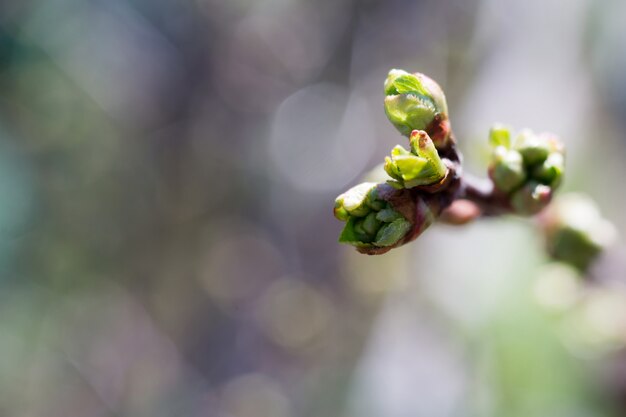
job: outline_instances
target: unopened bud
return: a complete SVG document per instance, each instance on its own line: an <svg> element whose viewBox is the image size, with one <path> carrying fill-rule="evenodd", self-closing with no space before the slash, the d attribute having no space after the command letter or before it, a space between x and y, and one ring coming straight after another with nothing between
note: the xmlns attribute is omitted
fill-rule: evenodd
<svg viewBox="0 0 626 417"><path fill-rule="evenodd" d="M369 191L365 201L366 203L372 210L377 212L385 208L386 205L385 202L380 199L378 195L377 188L378 187L372 187L370 191Z"/></svg>
<svg viewBox="0 0 626 417"><path fill-rule="evenodd" d="M343 202L339 200L336 200L335 203L334 212L334 216L339 220L343 221L347 221L349 217L350 216L348 212L343 206Z"/></svg>
<svg viewBox="0 0 626 417"><path fill-rule="evenodd" d="M496 124L490 129L489 136L489 141L492 146L495 147L501 146L505 148L510 148L511 142L511 132L510 127L500 124Z"/></svg>
<svg viewBox="0 0 626 417"><path fill-rule="evenodd" d="M377 184L373 183L362 183L350 189L336 198L335 203L335 213L343 217L343 211L347 212L350 216L357 217L363 217L370 212L370 208L367 204L367 199L369 191ZM336 218L343 220L339 217Z"/></svg>
<svg viewBox="0 0 626 417"><path fill-rule="evenodd" d="M389 209L384 209L378 212L376 217L379 221L383 222L390 223L397 219L402 217L398 212L392 209L388 208Z"/></svg>
<svg viewBox="0 0 626 417"><path fill-rule="evenodd" d="M391 185L397 188L410 188L421 185L425 185L437 183L446 176L447 168L439 156L436 148L427 133L423 131L414 130L410 137L411 153L401 146L396 146L392 151L390 157L386 157L384 168L394 181L390 181Z"/></svg>
<svg viewBox="0 0 626 417"><path fill-rule="evenodd" d="M602 217L597 206L588 196L572 193L560 197L540 216L539 220L543 230L549 252L554 259L568 263L583 271L587 269L598 255L617 241L617 233L615 227Z"/></svg>
<svg viewBox="0 0 626 417"><path fill-rule="evenodd" d="M405 218L400 218L395 220L390 223L386 224L378 230L376 237L376 246L385 247L390 246L394 244L407 234L411 227L410 221L409 223Z"/></svg>
<svg viewBox="0 0 626 417"><path fill-rule="evenodd" d="M377 219L377 212L370 212L365 218L363 222L363 227L364 231L370 235L374 235L375 236L378 231L380 227L382 222Z"/></svg>
<svg viewBox="0 0 626 417"><path fill-rule="evenodd" d="M556 188L560 185L563 175L565 162L564 157L561 153L552 152L542 164L535 167L531 174L532 178L546 185Z"/></svg>
<svg viewBox="0 0 626 417"><path fill-rule="evenodd" d="M550 203L552 195L552 189L548 186L538 183L534 181L530 181L514 193L511 197L511 204L516 214L525 215L533 215L538 213Z"/></svg>
<svg viewBox="0 0 626 417"><path fill-rule="evenodd" d="M402 70L393 69L389 73L384 85L385 93L385 113L393 125L405 136L409 136L413 130L423 130L429 133L437 148L445 146L449 137L448 113L446 100L442 89L435 81L420 73L411 74Z"/></svg>
<svg viewBox="0 0 626 417"><path fill-rule="evenodd" d="M365 244L369 243L373 238L371 234L367 233L364 227L364 218L354 218L354 221L352 223L352 231L357 242L362 242ZM347 223L350 224L350 221Z"/></svg>
<svg viewBox="0 0 626 417"><path fill-rule="evenodd" d="M504 193L508 193L514 190L522 184L526 178L526 174L522 157L518 151L506 149L504 146L499 146L494 149L492 160L489 171L490 176L494 182L495 186Z"/></svg>
<svg viewBox="0 0 626 417"><path fill-rule="evenodd" d="M380 254L414 239L433 223L435 218L434 210L439 211L438 200L431 196L429 201L420 197L416 198L405 189L397 190L386 184L364 183L354 187L341 195L336 199L334 211L337 218L346 222L338 241L355 246L359 252L370 254Z"/></svg>
<svg viewBox="0 0 626 417"><path fill-rule="evenodd" d="M514 147L522 156L526 165L529 166L535 165L544 162L551 150L550 145L542 136L536 135L529 129L524 129L516 136Z"/></svg>
<svg viewBox="0 0 626 417"><path fill-rule="evenodd" d="M511 205L518 214L529 215L537 213L550 202L553 193L561 183L564 171L564 148L562 142L554 135L546 133L534 134L530 129L525 129L518 133L513 144L510 144L510 129L502 125L495 125L490 132L490 145L495 146L489 170L489 174L496 188L509 196Z"/></svg>
<svg viewBox="0 0 626 417"><path fill-rule="evenodd" d="M378 196L378 183L362 183L341 194L335 201L334 214L338 219L347 222L338 240L343 243L347 243L362 249L390 246L398 242L407 232L411 227L411 223L391 207L389 203Z"/></svg>

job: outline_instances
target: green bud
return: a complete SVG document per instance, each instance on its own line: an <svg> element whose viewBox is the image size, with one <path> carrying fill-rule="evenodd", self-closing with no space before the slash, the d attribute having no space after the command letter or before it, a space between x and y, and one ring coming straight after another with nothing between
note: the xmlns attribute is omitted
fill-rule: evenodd
<svg viewBox="0 0 626 417"><path fill-rule="evenodd" d="M490 129L489 136L489 141L492 146L495 147L501 146L506 148L510 148L511 142L511 134L510 127L502 124L496 124Z"/></svg>
<svg viewBox="0 0 626 417"><path fill-rule="evenodd" d="M414 155L399 155L393 159L393 162L396 166L401 175L401 178L405 181L409 181L420 177L425 170L428 170L428 160Z"/></svg>
<svg viewBox="0 0 626 417"><path fill-rule="evenodd" d="M439 156L438 152L433 142L426 131L415 130L411 132L410 138L410 142L413 152L428 160L432 170L434 171L434 176L438 178L434 181L438 181L445 176L447 169L445 165Z"/></svg>
<svg viewBox="0 0 626 417"><path fill-rule="evenodd" d="M413 94L403 94L401 95L387 96L384 101L385 107L385 112L389 120L403 135L408 136L414 129L425 130L431 124L437 115L437 111L432 101L425 97Z"/></svg>
<svg viewBox="0 0 626 417"><path fill-rule="evenodd" d="M522 156L526 165L529 166L541 163L547 158L551 150L550 144L543 136L535 135L530 129L524 129L517 135L515 142L515 148Z"/></svg>
<svg viewBox="0 0 626 417"><path fill-rule="evenodd" d="M335 199L335 207L343 207L351 216L362 217L366 215L370 212L370 208L366 203L367 196L371 189L376 186L376 183L362 183L350 189Z"/></svg>
<svg viewBox="0 0 626 417"><path fill-rule="evenodd" d="M388 74L384 82L384 92L385 96L394 95L399 94L397 89L395 85L395 81L401 76L410 74L405 71L397 69L391 69Z"/></svg>
<svg viewBox="0 0 626 417"><path fill-rule="evenodd" d="M407 233L411 228L411 223L403 218L399 218L390 223L386 224L379 229L374 243L376 246L383 247L390 246L396 243L407 234Z"/></svg>
<svg viewBox="0 0 626 417"><path fill-rule="evenodd" d="M442 119L447 119L447 103L442 89L435 81L420 73L411 74L402 70L393 69L389 73L384 85L385 95L385 113L393 125L405 136L409 136L413 130L427 130L438 115ZM442 142L446 140L450 132L445 132Z"/></svg>
<svg viewBox="0 0 626 417"><path fill-rule="evenodd" d="M492 162L490 166L489 173L496 187L503 192L508 193L514 190L522 184L526 178L526 173L524 168L523 159L519 152L513 150L509 150L502 146L498 146L494 150L492 158Z"/></svg>
<svg viewBox="0 0 626 417"><path fill-rule="evenodd" d="M615 227L602 217L597 206L588 196L572 193L560 197L542 214L540 219L549 252L554 259L570 264L582 271L586 270L600 253L616 242L617 234Z"/></svg>
<svg viewBox="0 0 626 417"><path fill-rule="evenodd" d="M377 219L377 212L372 212L367 215L363 221L363 228L368 235L375 236L381 226L382 222Z"/></svg>
<svg viewBox="0 0 626 417"><path fill-rule="evenodd" d="M423 185L434 184L444 178L447 172L447 168L439 156L437 150L432 141L426 132L414 130L411 134L410 141L412 153L400 146L395 146L391 153L391 157L386 157L384 168L389 175L396 181L389 182L393 186L408 188Z"/></svg>
<svg viewBox="0 0 626 417"><path fill-rule="evenodd" d="M538 183L534 181L530 181L514 193L511 197L511 204L514 209L516 214L525 215L532 215L536 214L548 205L552 196L552 189L548 186Z"/></svg>
<svg viewBox="0 0 626 417"><path fill-rule="evenodd" d="M535 167L532 171L532 177L543 184L548 185L555 189L561 184L564 168L564 156L560 153L552 152L542 164Z"/></svg>
<svg viewBox="0 0 626 417"><path fill-rule="evenodd" d="M372 238L372 235L371 235L365 230L364 225L364 219L360 218L355 220L353 227L354 232L357 239L362 242L371 242Z"/></svg>
<svg viewBox="0 0 626 417"><path fill-rule="evenodd" d="M390 208L386 208L378 212L376 216L377 219L382 222L388 223L392 222L397 219L402 217L398 212Z"/></svg>
<svg viewBox="0 0 626 417"><path fill-rule="evenodd" d="M339 238L339 242L350 244L357 247L361 251L368 251L390 246L396 243L405 236L410 228L411 223L398 212L392 208L390 204L379 196L378 189L379 184L373 183L362 183L341 194L335 201L334 214L338 219L346 222ZM381 229L392 224L395 226L386 229L385 233L380 233ZM403 204L413 204L411 199L405 200ZM409 227L405 228L407 223Z"/></svg>
<svg viewBox="0 0 626 417"><path fill-rule="evenodd" d="M588 235L582 231L569 227L563 227L552 236L551 247L552 256L556 259L571 265L581 270L585 270L590 266L592 262L602 251L602 247L598 245L590 239Z"/></svg>
<svg viewBox="0 0 626 417"><path fill-rule="evenodd" d="M359 218L353 217L349 217L339 237L338 241L341 243L346 243L351 244L355 246L368 246L368 243L362 239L364 237L355 231L355 224Z"/></svg>
<svg viewBox="0 0 626 417"><path fill-rule="evenodd" d="M400 172L397 166L390 157L385 157L384 169L388 175L398 182L402 182L402 177Z"/></svg>
<svg viewBox="0 0 626 417"><path fill-rule="evenodd" d="M412 74L403 70L395 69L391 69L384 83L385 96L409 93L416 93L424 96L428 96L429 92L423 84L419 76L420 74Z"/></svg>
<svg viewBox="0 0 626 417"><path fill-rule="evenodd" d="M334 212L334 216L339 220L343 221L347 221L349 217L349 213L347 211L343 206L341 201L336 201L335 203Z"/></svg>
<svg viewBox="0 0 626 417"><path fill-rule="evenodd" d="M371 209L375 211L379 211L385 208L386 204L383 200L379 199L379 197L377 191L377 187L373 187L369 192L366 199L366 203Z"/></svg>

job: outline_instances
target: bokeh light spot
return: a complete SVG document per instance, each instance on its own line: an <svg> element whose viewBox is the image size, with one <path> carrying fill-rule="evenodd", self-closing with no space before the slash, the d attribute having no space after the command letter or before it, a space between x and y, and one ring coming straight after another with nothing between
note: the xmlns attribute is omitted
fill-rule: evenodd
<svg viewBox="0 0 626 417"><path fill-rule="evenodd" d="M261 327L274 342L286 348L295 350L305 348L314 343L324 332L328 327L333 314L333 309L330 300L321 292L302 282L291 279L281 279L272 284L264 293L258 304L258 318Z"/></svg>
<svg viewBox="0 0 626 417"><path fill-rule="evenodd" d="M365 166L373 152L374 144L369 110L364 100L355 94L351 95L343 88L329 84L318 84L303 89L290 96L280 106L275 116L270 142L271 157L276 174L283 180L304 191L329 191L345 186L357 176Z"/></svg>

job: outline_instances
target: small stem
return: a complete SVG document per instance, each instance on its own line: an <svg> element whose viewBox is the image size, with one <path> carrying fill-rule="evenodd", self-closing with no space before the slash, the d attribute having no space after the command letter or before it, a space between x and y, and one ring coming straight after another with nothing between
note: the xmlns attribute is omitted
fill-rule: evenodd
<svg viewBox="0 0 626 417"><path fill-rule="evenodd" d="M470 174L464 174L461 179L461 184L457 198L470 200L476 204L480 209L483 216L495 216L510 213L512 210L507 196L495 189L493 182L489 179L485 178L479 178L475 177Z"/></svg>

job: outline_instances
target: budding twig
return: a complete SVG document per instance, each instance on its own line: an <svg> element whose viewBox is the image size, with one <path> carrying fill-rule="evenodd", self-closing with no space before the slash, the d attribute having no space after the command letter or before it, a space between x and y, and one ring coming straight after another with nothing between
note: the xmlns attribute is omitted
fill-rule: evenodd
<svg viewBox="0 0 626 417"><path fill-rule="evenodd" d="M413 74L400 70L391 70L384 84L385 98L384 102L386 116L399 132L409 138L410 151L398 145L385 160L384 169L391 178L384 184L362 184L339 196L335 203L335 216L346 223L339 242L353 244L361 253L380 254L412 241L436 220L458 225L467 223L480 217L508 214L533 215L542 210L551 200L553 192L560 183L564 168L563 147L553 135L544 134L538 135L529 130L523 130L512 141L510 128L498 124L491 130L489 141L494 148L488 179L478 179L462 172L462 156L458 150L449 119L445 96L440 86L427 76L417 73ZM391 222L383 221L390 216L378 212L378 204L402 217ZM367 192L376 194L378 201L366 198Z"/></svg>

